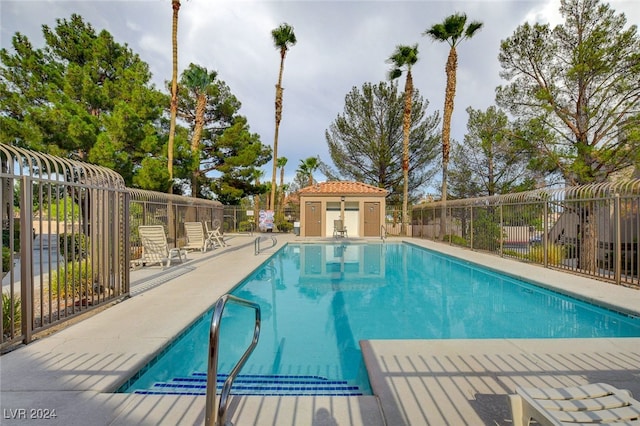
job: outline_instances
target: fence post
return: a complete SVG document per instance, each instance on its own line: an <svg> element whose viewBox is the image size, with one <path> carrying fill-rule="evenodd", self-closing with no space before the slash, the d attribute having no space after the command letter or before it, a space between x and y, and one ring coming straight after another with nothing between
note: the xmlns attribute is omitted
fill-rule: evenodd
<svg viewBox="0 0 640 426"><path fill-rule="evenodd" d="M548 200L544 202L543 213L543 234L542 238L543 250L543 258L544 266L548 268L548 231L549 233L548 225L549 227L548 220L548 210L549 202Z"/></svg>
<svg viewBox="0 0 640 426"><path fill-rule="evenodd" d="M20 219L20 237L21 257L20 261L21 269L20 273L21 287L21 310L23 342L27 344L31 342L33 327L33 282L32 278L33 236L32 232L33 226L33 222L32 185L30 179L26 176L22 176L21 180Z"/></svg>
<svg viewBox="0 0 640 426"><path fill-rule="evenodd" d="M504 257L503 253L504 233L503 211L503 205L502 202L499 206L500 227L500 241L499 252L501 257Z"/></svg>
<svg viewBox="0 0 640 426"><path fill-rule="evenodd" d="M474 226L473 221L474 223L473 209L473 205L471 205L470 208L470 246L471 250L473 250L474 244L473 245L474 239Z"/></svg>
<svg viewBox="0 0 640 426"><path fill-rule="evenodd" d="M446 233L449 235L449 242L451 245L452 241L452 230L450 230ZM452 215L452 208L450 207L448 207L449 213L449 215L453 220ZM445 222L445 230L447 230L447 224L448 218L447 220L445 216L446 221Z"/></svg>
<svg viewBox="0 0 640 426"><path fill-rule="evenodd" d="M131 255L131 210L130 212L131 194L129 191L123 191L121 196L123 199L123 204L122 206L123 210L122 214L124 234L122 237L123 239L124 255L124 263L122 266L124 269L123 280L124 278L123 284L124 288L120 289L119 296L124 294L128 296L130 292Z"/></svg>
<svg viewBox="0 0 640 426"><path fill-rule="evenodd" d="M615 247L615 265L614 278L617 285L621 284L622 255L621 227L621 205L620 194L616 192L614 199L614 217Z"/></svg>

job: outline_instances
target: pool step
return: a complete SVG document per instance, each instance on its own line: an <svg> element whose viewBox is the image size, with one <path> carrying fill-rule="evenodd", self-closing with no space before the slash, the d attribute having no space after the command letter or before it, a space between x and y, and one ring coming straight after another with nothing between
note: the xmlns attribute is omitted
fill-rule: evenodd
<svg viewBox="0 0 640 426"><path fill-rule="evenodd" d="M304 395L341 396L359 396L363 394L359 387L354 385L349 385L347 381L341 380L330 380L321 376L299 375L237 375L232 388L232 395L259 395L282 396ZM152 395L206 395L206 373L195 373L188 377L176 377L167 382L157 382L150 390L138 390L133 393ZM220 373L217 377L217 388L219 392L228 375Z"/></svg>

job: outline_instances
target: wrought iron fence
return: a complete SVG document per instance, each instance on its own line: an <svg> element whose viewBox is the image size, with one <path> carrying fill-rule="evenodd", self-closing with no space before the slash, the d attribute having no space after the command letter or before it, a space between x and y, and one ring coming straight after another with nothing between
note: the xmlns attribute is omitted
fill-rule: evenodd
<svg viewBox="0 0 640 426"><path fill-rule="evenodd" d="M502 256L535 263L633 287L640 287L639 274L640 254L637 249L640 235L640 180L635 179L611 183L541 190L487 197L459 200L451 200L446 203L445 220L441 220L443 213L443 204L439 201L416 206L412 210L411 231L414 237L445 241L454 245L496 253Z"/></svg>
<svg viewBox="0 0 640 426"><path fill-rule="evenodd" d="M175 249L186 245L184 222L198 222L205 223L213 229L219 228L223 233L224 207L220 202L216 201L136 189L128 189L130 196L130 252L131 260L134 261L142 255L142 247L137 230L140 225L164 225L168 244Z"/></svg>
<svg viewBox="0 0 640 426"><path fill-rule="evenodd" d="M222 206L219 202L126 188L123 179L113 171L88 164L0 144L0 194L2 217L2 297L1 350L19 341L29 343L33 333L128 295L130 263L142 254L137 231L139 225L163 224L172 248L185 245L184 222L199 221L228 232L251 231L255 219L243 208ZM640 179L620 182L570 188L542 190L499 196L450 201L446 204L445 219L441 221L443 206L438 201L413 207L410 231L414 237L444 239L448 243L573 272L633 287L640 287L638 240L640 236ZM389 234L399 234L401 213L388 208L385 228ZM298 212L294 210L285 213L286 220L296 220Z"/></svg>
<svg viewBox="0 0 640 426"><path fill-rule="evenodd" d="M0 144L0 197L2 209L2 324L0 328L2 348L19 341L28 343L35 331L42 330L93 308L115 300L127 294L129 290L129 278L125 248L128 244L128 192L121 177L113 171L83 163Z"/></svg>
<svg viewBox="0 0 640 426"><path fill-rule="evenodd" d="M163 224L169 244L175 248L185 245L184 221L206 222L215 229L223 223L223 207L220 202L126 188L122 177L111 170L80 162L0 144L0 197L2 209L2 248L3 260L0 270L2 281L2 316L0 350L19 342L30 343L32 335L87 311L127 296L130 289L130 261L139 258L142 252L137 230L140 225Z"/></svg>
<svg viewBox="0 0 640 426"><path fill-rule="evenodd" d="M225 232L229 232L250 233L258 229L259 213L253 209L240 206L236 206L224 205L224 211L223 228ZM299 220L299 206L295 205L288 205L283 209L282 220L291 224L289 229L293 228L293 223Z"/></svg>

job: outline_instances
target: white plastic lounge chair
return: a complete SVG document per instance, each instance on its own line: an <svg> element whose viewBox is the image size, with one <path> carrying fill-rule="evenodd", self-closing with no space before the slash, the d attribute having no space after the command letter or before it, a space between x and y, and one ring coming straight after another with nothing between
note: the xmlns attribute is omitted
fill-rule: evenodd
<svg viewBox="0 0 640 426"><path fill-rule="evenodd" d="M348 237L346 225L345 227L342 220L334 220L334 229L333 234L334 238L339 236L344 237Z"/></svg>
<svg viewBox="0 0 640 426"><path fill-rule="evenodd" d="M229 245L224 241L224 237L220 232L220 227L215 228L217 229L210 230L209 226L207 222L205 222L205 226L207 234L207 239L213 247L219 246L217 247L225 247Z"/></svg>
<svg viewBox="0 0 640 426"><path fill-rule="evenodd" d="M153 264L158 263L166 267L170 266L172 260L178 259L182 263L183 257L186 261L186 252L177 248L169 248L163 225L145 225L139 226L138 230L143 250L142 256L138 263L145 264Z"/></svg>
<svg viewBox="0 0 640 426"><path fill-rule="evenodd" d="M210 244L209 240L206 236L201 222L185 222L184 224L186 239L186 244L181 249L188 250L199 250L205 252Z"/></svg>
<svg viewBox="0 0 640 426"><path fill-rule="evenodd" d="M539 425L549 426L585 424L640 425L640 402L634 399L628 390L619 389L605 383L597 383L582 386L559 388L516 388L516 395L510 395L511 406L514 426L528 426L531 419L535 419Z"/></svg>

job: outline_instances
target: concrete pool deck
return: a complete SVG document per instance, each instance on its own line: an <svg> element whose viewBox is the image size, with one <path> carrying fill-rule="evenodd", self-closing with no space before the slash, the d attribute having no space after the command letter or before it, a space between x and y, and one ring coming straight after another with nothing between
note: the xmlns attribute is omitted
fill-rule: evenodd
<svg viewBox="0 0 640 426"><path fill-rule="evenodd" d="M169 396L118 394L111 393L127 380L198 316L206 311L223 294L244 278L284 243L297 239L292 235L278 235L278 246L254 256L254 237L234 236L229 247L203 253L190 253L186 263L162 270L158 266L132 271L132 297L50 335L0 357L0 423L7 425L39 424L44 425L200 425L204 423L205 398L201 396ZM518 385L541 386L564 386L602 381L631 390L638 399L640 395L640 338L598 339L384 340L361 341L361 346L375 395L360 397L274 397L268 396L232 397L228 417L235 425L427 425L511 425L511 415L507 397ZM640 316L640 291L613 285L514 261L422 240L408 239L411 243L440 251L551 286L624 312ZM38 419L54 410L56 418Z"/></svg>

